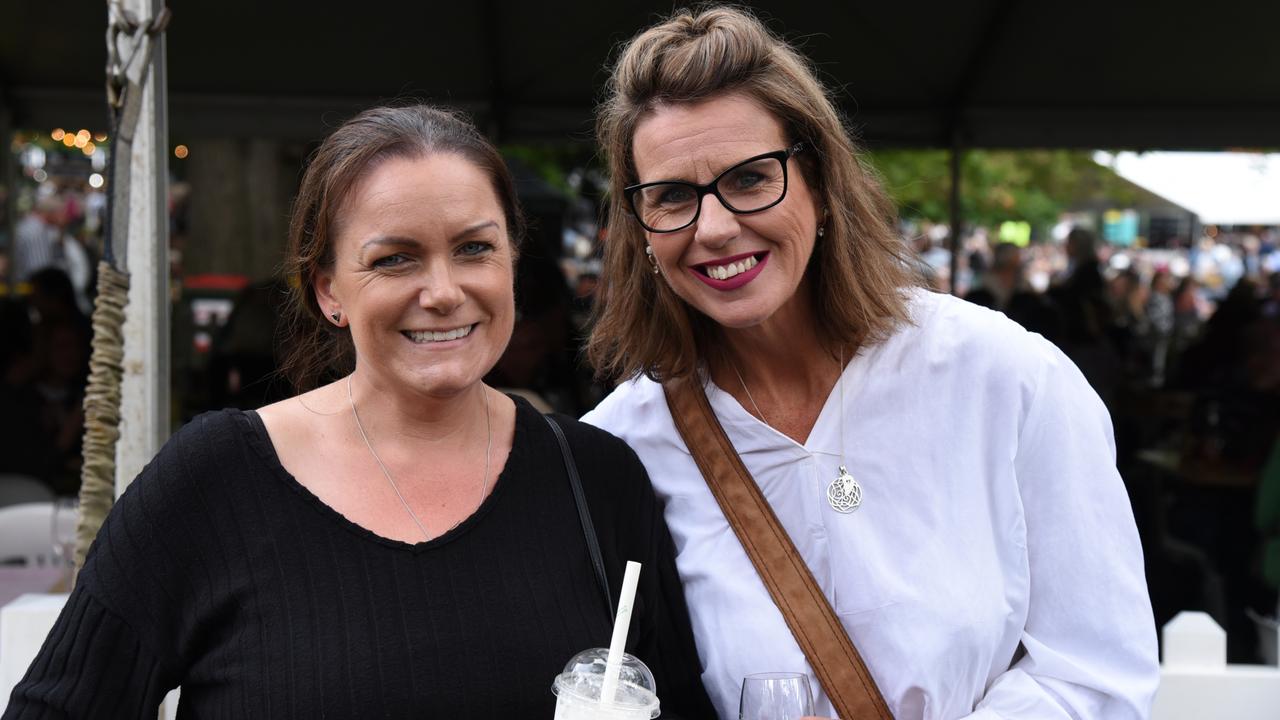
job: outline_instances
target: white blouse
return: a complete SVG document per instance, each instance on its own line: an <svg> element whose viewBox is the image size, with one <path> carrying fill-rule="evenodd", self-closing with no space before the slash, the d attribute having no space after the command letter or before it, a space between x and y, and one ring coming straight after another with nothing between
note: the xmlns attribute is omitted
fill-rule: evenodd
<svg viewBox="0 0 1280 720"><path fill-rule="evenodd" d="M731 396L709 382L706 391L718 418L858 648L897 719L1146 718L1159 678L1154 622L1145 582L1141 549L1126 491L1115 467L1113 434L1107 411L1074 365L1050 343L991 311L942 295L917 290L911 298L913 323L852 359L827 401L805 445L798 444L752 416ZM742 678L749 673L807 670L819 715L835 713L679 436L659 385L641 377L620 386L584 419L624 439L637 451L666 507L709 693L722 718L736 718ZM827 503L826 490L843 462L863 489L862 507L851 514L838 514Z"/></svg>

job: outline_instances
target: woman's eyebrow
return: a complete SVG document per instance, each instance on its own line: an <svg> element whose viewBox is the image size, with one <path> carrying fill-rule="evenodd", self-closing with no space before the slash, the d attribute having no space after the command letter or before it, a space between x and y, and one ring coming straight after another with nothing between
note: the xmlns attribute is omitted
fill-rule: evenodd
<svg viewBox="0 0 1280 720"><path fill-rule="evenodd" d="M415 247L419 244L415 239L404 236L399 236L390 235L386 236L376 236L363 243L360 249L360 254L362 259L371 248L390 246L393 247Z"/></svg>
<svg viewBox="0 0 1280 720"><path fill-rule="evenodd" d="M453 236L453 240L456 241L481 234L485 231L491 228L498 229L499 225L495 220L486 220L477 223L461 231Z"/></svg>

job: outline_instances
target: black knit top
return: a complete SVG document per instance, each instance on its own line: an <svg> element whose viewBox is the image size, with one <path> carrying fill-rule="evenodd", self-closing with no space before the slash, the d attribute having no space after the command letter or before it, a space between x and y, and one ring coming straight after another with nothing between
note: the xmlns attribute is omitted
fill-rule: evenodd
<svg viewBox="0 0 1280 720"><path fill-rule="evenodd" d="M550 685L569 658L582 649L608 646L612 623L593 570L557 443L548 425L528 403L517 398L514 447L490 495L473 515L441 537L414 545L380 537L352 523L318 499L284 470L256 413L232 410L203 414L176 433L120 499L94 544L72 595L40 653L15 691L3 718L100 717L151 718L167 690L181 684L180 718L552 718L555 700ZM704 691L669 534L641 463L626 445L601 430L559 417L577 460L612 589L618 591L626 559L644 563L627 648L652 668L665 717L715 717Z"/></svg>

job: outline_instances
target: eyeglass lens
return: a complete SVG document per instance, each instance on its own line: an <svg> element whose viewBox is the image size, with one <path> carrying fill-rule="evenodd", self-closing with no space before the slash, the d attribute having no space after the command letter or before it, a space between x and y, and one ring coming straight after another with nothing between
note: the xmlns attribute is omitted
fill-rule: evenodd
<svg viewBox="0 0 1280 720"><path fill-rule="evenodd" d="M780 200L786 189L784 158L768 157L752 160L731 168L720 175L715 182L715 188L722 202L732 211L743 213L761 210ZM697 186L680 182L668 182L644 186L636 193L634 201L639 218L648 229L657 232L679 229L691 223L699 212L700 200Z"/></svg>

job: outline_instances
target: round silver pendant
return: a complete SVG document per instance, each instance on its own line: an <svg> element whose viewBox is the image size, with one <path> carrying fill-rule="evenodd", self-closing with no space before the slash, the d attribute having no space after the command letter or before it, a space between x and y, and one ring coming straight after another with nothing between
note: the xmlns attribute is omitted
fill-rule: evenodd
<svg viewBox="0 0 1280 720"><path fill-rule="evenodd" d="M846 514L851 513L860 507L862 500L862 490L859 484L842 464L839 468L839 474L829 485L827 491L827 498L830 505L835 511Z"/></svg>

